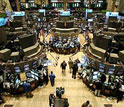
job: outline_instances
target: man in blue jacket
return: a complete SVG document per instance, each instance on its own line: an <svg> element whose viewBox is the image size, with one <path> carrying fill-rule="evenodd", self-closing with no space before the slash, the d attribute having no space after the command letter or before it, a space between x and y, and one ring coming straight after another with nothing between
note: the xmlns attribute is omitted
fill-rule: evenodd
<svg viewBox="0 0 124 107"><path fill-rule="evenodd" d="M54 75L52 71L51 70L51 74L49 76L52 88L54 85L56 76Z"/></svg>

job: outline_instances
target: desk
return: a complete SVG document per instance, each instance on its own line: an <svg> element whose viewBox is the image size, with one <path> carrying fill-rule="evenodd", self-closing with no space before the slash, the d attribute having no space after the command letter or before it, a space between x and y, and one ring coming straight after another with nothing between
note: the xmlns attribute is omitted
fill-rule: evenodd
<svg viewBox="0 0 124 107"><path fill-rule="evenodd" d="M116 93L115 89L111 89L107 86L103 85L103 87L101 91L101 95L102 94L106 96L109 96L116 97ZM96 87L94 83L93 82L89 80L85 77L86 78L82 78L83 83L87 85L88 87L89 88L94 91L95 91ZM92 85L91 86L91 84L92 84Z"/></svg>

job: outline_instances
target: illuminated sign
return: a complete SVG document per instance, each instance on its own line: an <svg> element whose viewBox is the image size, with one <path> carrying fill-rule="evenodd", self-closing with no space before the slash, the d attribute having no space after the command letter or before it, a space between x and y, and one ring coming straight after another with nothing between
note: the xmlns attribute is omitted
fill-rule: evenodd
<svg viewBox="0 0 124 107"><path fill-rule="evenodd" d="M45 15L45 9L39 9L39 13L44 13L44 17Z"/></svg>
<svg viewBox="0 0 124 107"><path fill-rule="evenodd" d="M0 18L0 26L4 26L6 23L5 19L4 18Z"/></svg>
<svg viewBox="0 0 124 107"><path fill-rule="evenodd" d="M119 13L117 12L106 12L106 17L113 16L114 17L118 17Z"/></svg>
<svg viewBox="0 0 124 107"><path fill-rule="evenodd" d="M12 15L15 16L25 16L25 12L23 11L19 12L13 12Z"/></svg>
<svg viewBox="0 0 124 107"><path fill-rule="evenodd" d="M60 11L60 15L63 16L70 16L70 11Z"/></svg>

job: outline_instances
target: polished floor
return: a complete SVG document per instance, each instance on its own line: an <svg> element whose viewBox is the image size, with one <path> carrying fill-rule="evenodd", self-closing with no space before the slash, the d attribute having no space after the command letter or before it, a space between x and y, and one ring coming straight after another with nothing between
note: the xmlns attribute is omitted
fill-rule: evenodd
<svg viewBox="0 0 124 107"><path fill-rule="evenodd" d="M48 58L52 60L52 66L49 66L49 72L52 71L53 71L56 76L55 85L54 87L51 87L50 82L48 85L41 88L38 88L32 92L34 96L32 97L34 98L26 98L25 95L19 96L13 97L15 96L6 96L5 99L6 103L0 106L4 107L5 104L12 104L13 106L14 107L49 107L49 94L54 92L56 91L56 87L60 87L61 86L65 88L65 92L64 97L68 98L69 102L69 107L81 107L82 103L83 103L87 100L89 100L91 103L93 107L104 107L104 104L112 104L113 106L114 107L124 107L124 101L117 103L116 104L116 99L110 100L110 99L105 97L105 96L98 97L94 96L93 92L87 88L85 84L83 84L81 80L77 78L76 79L72 79L72 75L69 71L68 65L66 71L66 75L63 75L61 71L60 65L63 60L65 60L67 63L71 55L59 55L60 58L58 60L58 65L55 67L54 65L56 61L54 60L52 56L57 57L58 55L59 54L53 53L51 53L47 52ZM81 59L83 55L83 52L79 52L71 58L74 60L78 58ZM79 35L80 39L83 45L84 42L84 39L82 35Z"/></svg>

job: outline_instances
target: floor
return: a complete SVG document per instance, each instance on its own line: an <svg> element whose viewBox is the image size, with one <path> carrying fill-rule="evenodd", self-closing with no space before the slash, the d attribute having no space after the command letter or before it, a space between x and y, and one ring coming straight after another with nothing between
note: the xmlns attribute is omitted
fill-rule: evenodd
<svg viewBox="0 0 124 107"><path fill-rule="evenodd" d="M72 75L69 71L68 65L66 71L66 75L63 75L61 71L60 65L63 60L65 60L67 63L71 55L59 55L60 58L58 60L58 64L55 68L54 64L57 62L51 57L51 55L55 57L55 59L58 55L59 54L53 53L51 53L47 52L47 54L48 58L52 60L52 66L49 66L48 70L51 71L53 71L56 76L55 82L55 86L53 87L51 87L50 82L48 85L41 88L38 88L32 92L34 96L30 100L30 98L27 99L24 94L20 97L10 97L6 96L5 98L6 102L5 104L12 104L13 106L14 107L49 107L49 94L54 92L55 94L56 88L57 87L61 87L61 86L65 88L65 92L64 97L68 98L69 102L69 107L81 107L82 103L83 103L87 100L89 100L91 103L93 107L105 107L104 104L112 104L113 106L114 107L124 107L124 101L117 103L116 104L116 100L111 100L105 97L106 96L98 97L94 96L93 92L87 88L85 84L83 84L81 80L77 78L76 79L72 79ZM81 59L83 55L83 52L78 52L77 54L73 56L73 60L77 59L77 58ZM79 35L80 39L83 45L84 42L84 39L82 35ZM0 107L4 107L4 105L0 105Z"/></svg>

